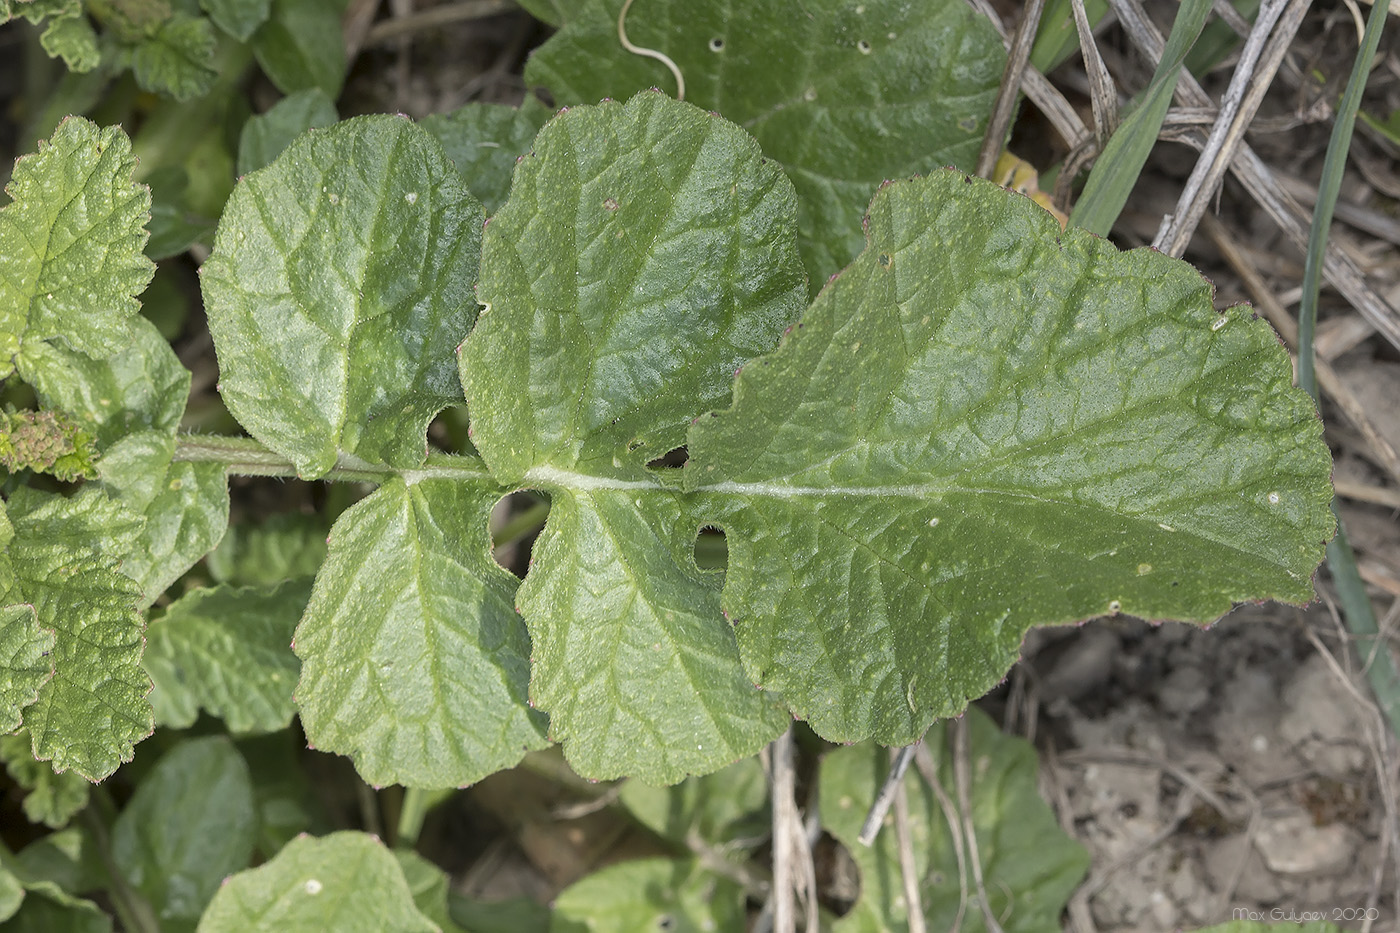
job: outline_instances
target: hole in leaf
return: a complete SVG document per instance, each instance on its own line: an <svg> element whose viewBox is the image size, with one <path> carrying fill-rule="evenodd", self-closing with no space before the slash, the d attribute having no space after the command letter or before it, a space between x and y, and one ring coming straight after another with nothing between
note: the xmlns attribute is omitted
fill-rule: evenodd
<svg viewBox="0 0 1400 933"><path fill-rule="evenodd" d="M550 509L550 502L547 496L533 492L512 493L499 500L491 512L490 523L493 559L502 567L522 578L527 572L534 542L543 528Z"/></svg>
<svg viewBox="0 0 1400 933"><path fill-rule="evenodd" d="M713 52L719 52L723 50L725 45L724 38L716 37L710 40L709 45L709 49Z"/></svg>
<svg viewBox="0 0 1400 933"><path fill-rule="evenodd" d="M675 448L663 455L652 460L647 463L648 469L674 469L682 467L687 462L688 456L687 448L683 446Z"/></svg>
<svg viewBox="0 0 1400 933"><path fill-rule="evenodd" d="M628 442L627 448L629 452L638 450L645 445L645 442L639 439L635 438Z"/></svg>
<svg viewBox="0 0 1400 933"><path fill-rule="evenodd" d="M693 551L695 561L698 568L703 571L726 570L728 557L727 542L723 530L710 526L704 526L700 531L696 539Z"/></svg>

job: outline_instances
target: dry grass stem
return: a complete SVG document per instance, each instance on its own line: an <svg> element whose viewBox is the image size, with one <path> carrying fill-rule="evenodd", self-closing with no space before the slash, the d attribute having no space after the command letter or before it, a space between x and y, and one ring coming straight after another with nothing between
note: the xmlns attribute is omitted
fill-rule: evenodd
<svg viewBox="0 0 1400 933"><path fill-rule="evenodd" d="M952 841L958 870L959 906L953 922L947 933L960 933L962 920L965 916L969 894L967 866L960 819L956 808L939 779L938 768L931 751L925 743L916 747L915 764L921 776L931 789L939 805Z"/></svg>
<svg viewBox="0 0 1400 933"><path fill-rule="evenodd" d="M885 817L893 804L896 792L920 742L897 750L892 759L891 767L879 791L868 812L857 839L866 846L872 845L879 832Z"/></svg>
<svg viewBox="0 0 1400 933"><path fill-rule="evenodd" d="M1084 0L1072 0L1072 8L1082 56L1087 75L1095 126L1095 137L1100 147L1106 144L1109 138L1119 125L1119 105L1117 88L1100 53L1084 8Z"/></svg>
<svg viewBox="0 0 1400 933"><path fill-rule="evenodd" d="M971 772L969 726L966 718L960 718L951 723L954 737L954 763L955 786L958 797L958 809L961 819L971 871L978 896L978 901L988 933L1005 933L991 910L983 875L971 805Z"/></svg>
<svg viewBox="0 0 1400 933"><path fill-rule="evenodd" d="M910 830L909 808L905 783L901 780L897 783L894 798L895 829L909 933L926 933L926 925L919 888L920 883Z"/></svg>
<svg viewBox="0 0 1400 933"><path fill-rule="evenodd" d="M373 25L365 36L363 47L369 47L418 32L436 29L449 24L497 15L517 9L517 5L509 0L460 0L455 2L392 18Z"/></svg>
<svg viewBox="0 0 1400 933"><path fill-rule="evenodd" d="M1044 0L1028 0L1014 37L1008 49L1008 57L995 103L984 135L975 173L979 177L989 179L1007 137L1021 90L1023 76L1028 66L1029 58L1044 6Z"/></svg>

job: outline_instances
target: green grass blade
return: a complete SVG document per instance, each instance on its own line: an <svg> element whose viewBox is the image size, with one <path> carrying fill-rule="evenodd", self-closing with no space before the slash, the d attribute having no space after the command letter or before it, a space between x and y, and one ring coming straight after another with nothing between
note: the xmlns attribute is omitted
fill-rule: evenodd
<svg viewBox="0 0 1400 933"><path fill-rule="evenodd" d="M1377 0L1371 10L1351 76L1340 103L1324 163L1310 234L1299 316L1299 384L1316 399L1318 394L1314 354L1314 342L1320 277L1326 244L1359 106L1388 11L1389 0ZM1363 661L1370 661L1366 674L1378 701L1396 734L1400 736L1400 675L1384 642L1377 643L1379 631L1375 615L1338 514L1338 533L1327 547L1327 563L1337 587L1346 623L1356 639L1356 647Z"/></svg>
<svg viewBox="0 0 1400 933"><path fill-rule="evenodd" d="M1138 106L1127 116L1099 156L1070 219L1071 224L1102 236L1107 235L1126 202L1153 146L1172 99L1185 58L1199 35L1212 8L1211 0L1183 0L1152 81L1138 99Z"/></svg>

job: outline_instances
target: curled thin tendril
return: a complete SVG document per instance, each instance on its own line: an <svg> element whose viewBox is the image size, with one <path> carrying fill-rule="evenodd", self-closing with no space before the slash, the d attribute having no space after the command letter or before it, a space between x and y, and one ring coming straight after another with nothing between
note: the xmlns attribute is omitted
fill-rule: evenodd
<svg viewBox="0 0 1400 933"><path fill-rule="evenodd" d="M672 72L677 84L676 100L684 100L685 90L684 78L679 68L671 58L661 51L638 46L631 42L626 33L625 20L634 0L625 0L619 14L617 25L617 32L621 45L628 51L634 54L655 59L663 63Z"/></svg>

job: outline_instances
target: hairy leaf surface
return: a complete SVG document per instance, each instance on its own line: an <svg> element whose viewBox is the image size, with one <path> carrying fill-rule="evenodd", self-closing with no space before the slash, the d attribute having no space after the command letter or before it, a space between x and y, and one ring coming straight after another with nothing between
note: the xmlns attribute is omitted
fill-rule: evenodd
<svg viewBox="0 0 1400 933"><path fill-rule="evenodd" d="M518 580L493 562L486 532L487 517L501 493L488 482L425 481L410 485L395 479L344 513L332 529L329 552L296 635L295 650L304 663L296 697L309 741L320 749L350 756L367 782L436 788L466 785L517 763L527 750L544 746L544 718L526 705L529 641L511 602Z"/></svg>
<svg viewBox="0 0 1400 933"><path fill-rule="evenodd" d="M138 539L143 521L97 487L86 487L69 499L25 488L15 491L6 506L14 534L0 560L1 604L27 603L35 607L40 627L54 631L53 678L40 688L38 700L24 711L24 723L31 735L34 757L51 761L57 771L72 769L92 780L101 780L132 756L133 744L151 733L152 710L145 698L151 685L140 665L142 645L141 622L135 610L137 585L118 568Z"/></svg>
<svg viewBox="0 0 1400 933"><path fill-rule="evenodd" d="M547 125L515 174L511 198L486 227L479 298L488 307L462 352L462 379L473 418L473 441L498 479L543 487L553 495L553 512L518 603L530 626L534 650L532 700L551 714L551 736L567 743L572 765L593 779L629 774L664 783L716 768L755 751L782 728L786 717L742 677L729 628L718 612L718 577L698 572L689 551L698 527L676 494L645 465L681 443L689 420L728 399L730 375L743 360L768 348L800 309L803 281L794 246L792 189L777 167L764 164L753 141L727 121L651 92L624 104L613 102L564 114Z"/></svg>
<svg viewBox="0 0 1400 933"><path fill-rule="evenodd" d="M279 933L287 931L334 930L346 933L438 933L438 927L415 908L409 887L393 855L374 836L356 832L339 832L320 838L305 836L293 840L263 866L234 875L219 889L199 925L200 933Z"/></svg>
<svg viewBox="0 0 1400 933"><path fill-rule="evenodd" d="M168 611L148 627L144 664L155 685L151 698L158 724L186 728L194 724L201 708L222 719L233 735L274 731L288 726L295 712L292 696L301 667L291 648L292 634L310 597L310 581L305 579L274 587L236 587L224 585L192 591L171 605Z"/></svg>
<svg viewBox="0 0 1400 933"><path fill-rule="evenodd" d="M141 317L131 323L132 344L109 359L93 360L58 345L39 345L26 368L26 376L46 405L82 419L93 427L102 456L97 469L105 487L145 520L138 543L123 561L122 571L141 585L142 595L137 608L150 607L164 590L218 543L226 530L229 504L225 471L220 463L172 463L178 428L188 396L191 376L152 323Z"/></svg>
<svg viewBox="0 0 1400 933"><path fill-rule="evenodd" d="M129 323L140 307L135 297L151 280L155 267L141 252L147 236L143 227L150 205L149 190L130 181L134 163L128 139L118 126L101 129L83 118L68 117L38 153L19 158L6 191L14 201L0 210L0 378L24 367L27 355L39 342L59 339L86 356L101 357L121 350L130 339Z"/></svg>
<svg viewBox="0 0 1400 933"><path fill-rule="evenodd" d="M0 734L12 733L21 724L21 710L35 702L41 686L53 676L54 669L49 657L55 641L54 632L41 629L34 606L26 604L0 606Z"/></svg>
<svg viewBox="0 0 1400 933"><path fill-rule="evenodd" d="M814 293L824 280L851 261L862 248L860 221L865 206L879 183L950 164L971 170L1006 57L993 27L961 0L868 0L857 5L843 0L748 0L742 3L696 3L685 0L649 0L630 8L625 28L632 43L668 54L685 76L685 99L737 122L757 138L765 154L782 162L799 194L799 241ZM616 27L623 0L592 0L568 16L559 32L529 59L526 83L547 86L560 104L592 103L604 97L624 98L651 85L675 93L675 80L658 60L629 53L620 43Z"/></svg>
<svg viewBox="0 0 1400 933"><path fill-rule="evenodd" d="M950 170L884 188L871 205L868 249L819 298L777 352L747 365L736 382L734 408L702 417L690 433L687 485L714 502L696 511L726 529L731 554L724 598L749 673L829 739L906 744L995 685L1012 665L1026 628L1122 611L1149 618L1211 621L1242 600L1307 601L1324 540L1331 536L1329 458L1311 400L1291 386L1291 368L1272 331L1243 307L1216 313L1209 284L1185 264L1146 250L1121 253L1103 239L1059 227L1032 202Z"/></svg>
<svg viewBox="0 0 1400 933"><path fill-rule="evenodd" d="M1007 933L1034 933L1057 928L1066 903L1089 867L1088 853L1062 830L1037 789L1038 760L1033 748L1022 739L1002 734L994 722L974 706L967 717L972 774L970 790L971 817L991 911ZM834 750L823 759L820 774L821 823L852 853L860 872L861 898L833 928L840 933L882 933L908 928L896 831L886 824L872 847L857 841L865 815L889 768L889 753L885 748L865 745ZM933 791L912 766L904 778L909 804L908 827L928 930L954 929L961 896L958 849ZM946 726L939 724L924 739L936 758L940 785L954 798L956 785ZM980 909L968 904L960 927L970 933L986 930Z"/></svg>
<svg viewBox="0 0 1400 933"><path fill-rule="evenodd" d="M417 466L426 457L426 424L443 407L462 401L453 352L475 321L477 307L471 292L477 275L482 211L435 140L403 117L375 116L354 119L299 137L271 166L243 178L228 201L211 258L203 267L203 290L221 369L220 392L229 409L255 438L292 460L303 477L317 477L329 470L341 453L403 467Z"/></svg>

